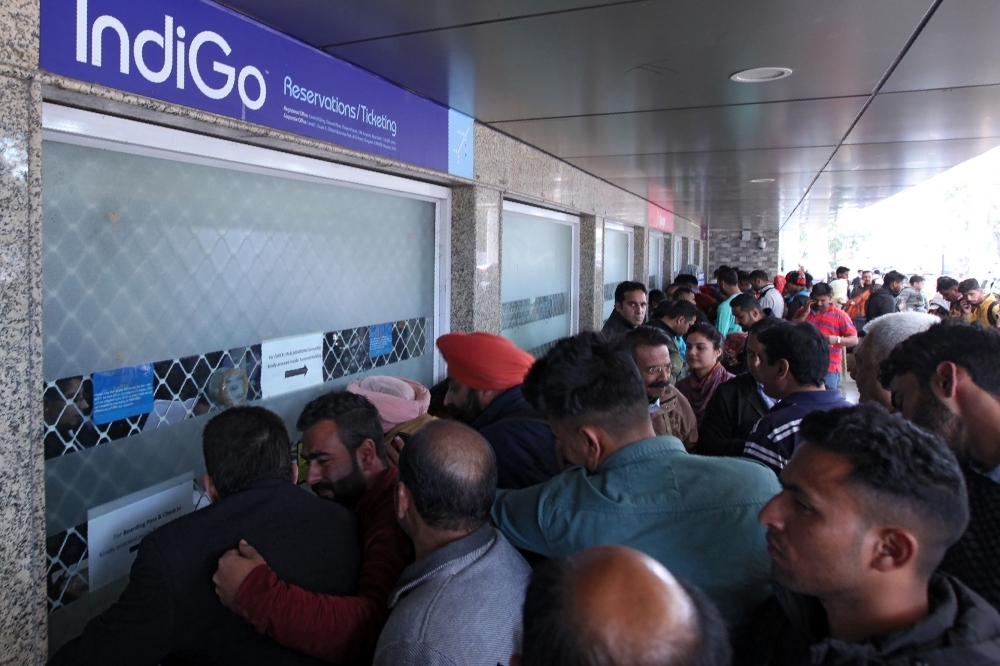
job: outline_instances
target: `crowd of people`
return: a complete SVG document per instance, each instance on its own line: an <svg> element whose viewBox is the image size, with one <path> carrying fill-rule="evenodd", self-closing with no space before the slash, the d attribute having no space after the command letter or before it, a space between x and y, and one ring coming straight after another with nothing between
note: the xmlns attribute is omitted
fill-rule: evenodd
<svg viewBox="0 0 1000 666"><path fill-rule="evenodd" d="M923 277L861 270L852 284L846 267L825 283L800 270L776 278L723 266L707 287L687 270L662 292L633 281L617 285L613 312L600 332L588 331L560 340L538 360L501 336L481 332L444 334L435 342L447 364L447 379L430 389L403 378L370 376L312 399L297 417L301 443L294 447L282 419L260 406L234 407L209 419L202 436L209 506L158 528L143 540L120 599L52 657L53 664L304 664L596 666L974 666L1000 663L1000 302L974 281L941 277L934 298L925 297ZM845 400L840 383L848 358L861 404Z"/></svg>

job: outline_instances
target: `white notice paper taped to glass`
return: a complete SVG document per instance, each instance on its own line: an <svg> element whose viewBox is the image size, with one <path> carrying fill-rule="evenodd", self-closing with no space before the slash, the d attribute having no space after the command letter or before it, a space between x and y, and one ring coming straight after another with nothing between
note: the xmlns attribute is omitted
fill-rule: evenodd
<svg viewBox="0 0 1000 666"><path fill-rule="evenodd" d="M128 574L135 558L138 547L143 538L155 529L190 512L192 508L192 474L191 472L90 510L88 514L89 589L95 590Z"/></svg>
<svg viewBox="0 0 1000 666"><path fill-rule="evenodd" d="M323 333L315 333L298 336L263 341L261 348L262 363L261 372L261 387L262 397L266 398L322 384L323 380Z"/></svg>

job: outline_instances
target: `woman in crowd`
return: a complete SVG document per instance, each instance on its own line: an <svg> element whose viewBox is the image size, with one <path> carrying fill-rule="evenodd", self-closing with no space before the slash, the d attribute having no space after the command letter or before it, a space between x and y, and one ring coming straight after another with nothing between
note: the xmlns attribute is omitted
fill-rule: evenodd
<svg viewBox="0 0 1000 666"><path fill-rule="evenodd" d="M723 337L715 327L706 323L697 323L690 328L685 337L687 349L688 376L677 382L676 388L688 399L699 423L703 418L707 405L718 386L735 376L720 365L724 342Z"/></svg>

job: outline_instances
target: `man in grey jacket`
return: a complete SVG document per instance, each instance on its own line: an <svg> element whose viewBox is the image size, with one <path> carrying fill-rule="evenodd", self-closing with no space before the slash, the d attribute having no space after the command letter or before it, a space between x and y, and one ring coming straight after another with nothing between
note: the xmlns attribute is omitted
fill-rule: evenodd
<svg viewBox="0 0 1000 666"><path fill-rule="evenodd" d="M397 493L397 515L403 528L414 542L416 561L405 570L388 600L392 612L379 640L374 661L375 666L465 666L507 664L511 656L521 650L521 611L531 571L524 559L488 521L497 482L496 461L490 445L477 432L462 424L442 420L427 425L412 437L400 453Z"/></svg>

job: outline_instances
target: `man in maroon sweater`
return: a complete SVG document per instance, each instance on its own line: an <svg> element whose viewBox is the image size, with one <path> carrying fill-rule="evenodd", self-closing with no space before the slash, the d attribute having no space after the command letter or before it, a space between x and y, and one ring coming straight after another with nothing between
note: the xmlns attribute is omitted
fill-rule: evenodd
<svg viewBox="0 0 1000 666"><path fill-rule="evenodd" d="M398 526L394 504L397 469L387 465L381 425L376 408L364 397L343 391L334 391L309 402L298 419L297 428L303 432L303 457L310 463L307 479L317 495L353 508L362 530L362 562L357 596L343 597L319 594L282 582L250 544L241 543L239 549L227 552L219 561L219 568L213 579L221 601L252 624L261 633L286 646L327 661L370 662L380 631L388 616L387 598L404 568L413 560L412 544Z"/></svg>

